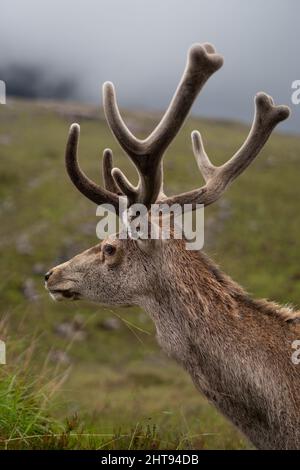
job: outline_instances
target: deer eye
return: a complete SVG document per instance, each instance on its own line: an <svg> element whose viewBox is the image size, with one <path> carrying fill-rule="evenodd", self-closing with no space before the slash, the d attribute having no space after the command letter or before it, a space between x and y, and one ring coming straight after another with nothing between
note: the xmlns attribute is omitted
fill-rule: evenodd
<svg viewBox="0 0 300 470"><path fill-rule="evenodd" d="M103 249L104 253L111 256L112 255L116 252L116 247L110 244L106 244Z"/></svg>

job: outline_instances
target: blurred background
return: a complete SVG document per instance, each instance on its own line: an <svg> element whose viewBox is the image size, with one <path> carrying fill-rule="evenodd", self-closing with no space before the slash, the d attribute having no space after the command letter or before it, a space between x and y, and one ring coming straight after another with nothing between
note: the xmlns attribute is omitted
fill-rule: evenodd
<svg viewBox="0 0 300 470"><path fill-rule="evenodd" d="M0 8L1 28L0 80L7 82L7 104L0 107L0 336L7 344L7 366L0 366L0 406L1 412L0 447L7 448L228 448L237 449L250 447L243 437L196 392L188 376L156 346L154 327L142 311L134 308L113 310L84 303L53 303L44 290L43 275L47 270L97 242L95 207L74 189L65 172L63 155L68 127L74 120L81 124L80 156L85 171L96 181L100 180L100 154L105 147L112 147L117 164L134 180L136 174L108 130L102 111L101 84L108 79L115 83L122 111L131 130L142 138L151 132L170 100L185 66L187 49L193 42L212 42L225 58L225 65L209 81L194 106L190 117L166 154L165 161L166 190L168 194L195 188L202 183L191 151L190 134L194 128L201 130L208 153L216 164L224 162L241 146L247 135L253 114L253 96L261 89L272 95L277 103L291 105L292 115L288 121L280 125L258 158L217 204L206 210L205 250L237 281L256 297L269 297L280 302L300 305L299 183L300 167L300 106L291 104L292 82L300 78L298 52L300 3L296 0L273 0L245 2L237 0L144 1L130 0L40 1L2 0Z"/></svg>

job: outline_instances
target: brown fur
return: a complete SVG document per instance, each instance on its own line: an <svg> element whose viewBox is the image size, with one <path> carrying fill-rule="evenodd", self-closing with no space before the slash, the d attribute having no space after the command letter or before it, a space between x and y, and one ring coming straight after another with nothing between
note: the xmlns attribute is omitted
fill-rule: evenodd
<svg viewBox="0 0 300 470"><path fill-rule="evenodd" d="M264 300L253 300L241 287L220 271L218 267L201 252L187 251L182 240L136 242L132 240L107 240L54 269L46 285L54 296L84 298L104 304L122 305L137 304L147 311L156 325L158 342L167 354L175 358L190 374L197 388L259 448L272 449L300 448L300 366L294 365L291 360L292 349L291 344L294 339L300 338L300 328L294 320L300 317L299 313ZM104 254L103 246L107 243L113 244L117 250L110 256Z"/></svg>

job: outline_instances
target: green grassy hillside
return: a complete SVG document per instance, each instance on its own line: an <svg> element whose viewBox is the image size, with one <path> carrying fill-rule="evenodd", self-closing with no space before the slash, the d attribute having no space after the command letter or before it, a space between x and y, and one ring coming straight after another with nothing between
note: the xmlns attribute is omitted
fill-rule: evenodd
<svg viewBox="0 0 300 470"><path fill-rule="evenodd" d="M27 346L34 337L35 348L29 366L38 376L46 361L52 368L70 369L51 410L52 418L62 423L68 417L78 415L86 433L105 435L98 445L119 448L136 448L148 445L164 448L244 448L249 446L236 430L219 415L194 388L188 376L161 352L156 344L153 325L142 311L133 308L112 310L85 303L54 303L43 288L43 273L49 268L97 242L95 231L96 222L95 206L79 194L68 179L64 167L64 149L69 123L76 121L81 124L80 158L83 168L97 182L101 177L101 153L106 146L113 149L116 162L132 179L136 178L134 170L112 137L100 112L91 108L69 104L8 101L7 105L0 108L0 316L9 318L10 335L3 333L3 339L7 339L7 366L0 366L1 374L9 367L12 375L15 362L15 341L22 336ZM254 164L238 179L219 203L206 210L206 251L235 279L256 296L269 297L283 303L300 304L300 212L298 206L300 198L300 138L275 134ZM190 132L195 128L201 130L208 153L216 164L226 161L242 143L248 131L247 127L232 123L190 119L168 151L165 160L166 193L173 193L194 188L202 183L191 149ZM139 113L130 113L126 116L130 128L139 136L146 135L152 128L158 117ZM0 409L5 403L0 398Z"/></svg>

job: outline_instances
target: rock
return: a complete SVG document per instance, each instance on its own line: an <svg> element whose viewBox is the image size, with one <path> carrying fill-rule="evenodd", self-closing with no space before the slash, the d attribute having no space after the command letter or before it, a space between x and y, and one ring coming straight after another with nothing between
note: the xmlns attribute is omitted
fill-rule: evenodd
<svg viewBox="0 0 300 470"><path fill-rule="evenodd" d="M29 278L25 280L22 287L22 291L25 298L30 301L35 301L38 299L38 295L35 288L35 284L32 278Z"/></svg>
<svg viewBox="0 0 300 470"><path fill-rule="evenodd" d="M71 323L64 322L59 324L54 327L54 332L60 336L67 338L71 338L73 335L73 328Z"/></svg>
<svg viewBox="0 0 300 470"><path fill-rule="evenodd" d="M119 330L121 327L121 323L119 319L114 317L108 317L99 323L99 327L103 329L108 331Z"/></svg>
<svg viewBox="0 0 300 470"><path fill-rule="evenodd" d="M12 139L11 135L5 134L1 134L0 137L0 145L4 145L6 146L11 144L12 143Z"/></svg>
<svg viewBox="0 0 300 470"><path fill-rule="evenodd" d="M78 330L83 330L85 325L84 315L76 314L74 317L73 322L74 328Z"/></svg>
<svg viewBox="0 0 300 470"><path fill-rule="evenodd" d="M74 341L83 341L87 338L87 333L84 329L84 323L82 315L76 315L72 321L68 322L67 321L59 324L54 328L55 333L64 338Z"/></svg>
<svg viewBox="0 0 300 470"><path fill-rule="evenodd" d="M52 362L61 364L65 365L69 365L71 362L71 360L69 356L65 351L57 349L58 350L52 350L50 353L49 357Z"/></svg>
<svg viewBox="0 0 300 470"><path fill-rule="evenodd" d="M32 268L32 273L37 275L41 275L45 274L47 270L44 264L38 262L34 264Z"/></svg>
<svg viewBox="0 0 300 470"><path fill-rule="evenodd" d="M18 253L26 255L31 255L33 252L33 248L31 244L27 235L25 234L21 234L21 235L17 237L16 244L16 249Z"/></svg>
<svg viewBox="0 0 300 470"><path fill-rule="evenodd" d="M9 211L13 210L15 206L14 202L12 198L9 197L1 201L0 206L0 211L3 212Z"/></svg>

